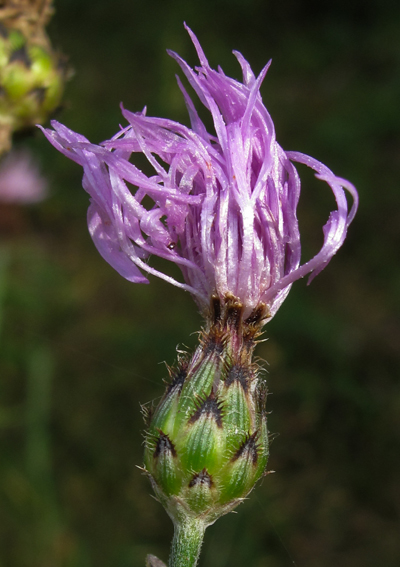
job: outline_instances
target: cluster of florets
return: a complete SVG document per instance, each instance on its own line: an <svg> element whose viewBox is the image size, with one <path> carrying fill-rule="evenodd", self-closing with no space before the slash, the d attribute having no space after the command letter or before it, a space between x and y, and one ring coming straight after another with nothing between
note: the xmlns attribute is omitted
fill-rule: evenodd
<svg viewBox="0 0 400 567"><path fill-rule="evenodd" d="M323 269L342 244L357 207L357 192L350 183L335 176L327 167L310 157L294 152L285 152L276 141L273 122L261 99L260 87L268 69L269 63L256 78L247 62L240 53L235 52L243 73L243 82L227 77L221 69L215 70L211 68L196 37L188 29L200 60L200 67L193 69L175 53L170 53L177 61L200 100L212 116L215 133L210 134L201 120L190 97L178 79L190 115L191 129L171 120L146 116L146 112L134 113L121 109L129 125L101 145L96 145L57 122L53 122L54 130L44 130L53 146L84 168L83 186L91 198L88 219L90 233L100 253L123 276L133 282L148 283L144 273L156 275L192 293L201 308L207 309L211 295L216 294L222 302L228 293L241 300L246 316L262 302L267 305L269 318L273 316L285 298L293 281L309 273L314 276ZM337 204L324 227L324 243L319 254L300 266L300 237L296 213L300 192L300 179L292 162L303 163L315 170L318 177L330 186ZM181 282L153 268L147 260L153 255L170 260L180 267L185 281ZM128 160L137 152L144 153L155 174L148 176ZM351 193L355 202L349 214L344 188Z"/></svg>

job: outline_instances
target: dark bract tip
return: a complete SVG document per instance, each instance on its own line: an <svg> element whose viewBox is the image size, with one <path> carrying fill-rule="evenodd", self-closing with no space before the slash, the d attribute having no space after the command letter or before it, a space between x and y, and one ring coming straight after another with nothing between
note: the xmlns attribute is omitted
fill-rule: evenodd
<svg viewBox="0 0 400 567"><path fill-rule="evenodd" d="M244 456L252 460L253 465L256 465L258 460L258 449L259 449L257 441L258 431L255 431L252 435L248 436L239 448L233 457L231 461L235 461Z"/></svg>
<svg viewBox="0 0 400 567"><path fill-rule="evenodd" d="M187 363L184 363L171 373L172 380L170 384L168 384L166 391L166 395L168 395L172 392L174 393L178 391L180 394L187 375Z"/></svg>
<svg viewBox="0 0 400 567"><path fill-rule="evenodd" d="M205 485L211 488L213 484L213 481L211 476L207 471L205 467L201 472L194 475L191 480L189 484L189 488L200 485Z"/></svg>
<svg viewBox="0 0 400 567"><path fill-rule="evenodd" d="M222 415L221 404L212 391L211 393L206 399L201 402L199 407L191 417L189 423L193 424L202 416L206 414L208 416L214 418L217 425L220 429L222 426Z"/></svg>
<svg viewBox="0 0 400 567"><path fill-rule="evenodd" d="M224 383L228 389L234 382L238 382L243 388L244 392L248 391L250 380L250 373L249 369L240 365L236 364L231 367L228 372Z"/></svg>
<svg viewBox="0 0 400 567"><path fill-rule="evenodd" d="M162 455L169 453L174 457L176 457L176 450L174 445L167 435L160 431L160 435L157 441L156 446L153 457L156 458Z"/></svg>

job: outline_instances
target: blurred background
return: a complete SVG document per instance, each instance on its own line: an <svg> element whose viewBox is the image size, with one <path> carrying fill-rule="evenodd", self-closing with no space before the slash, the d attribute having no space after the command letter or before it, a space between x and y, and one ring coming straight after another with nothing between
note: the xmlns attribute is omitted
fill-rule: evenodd
<svg viewBox="0 0 400 567"><path fill-rule="evenodd" d="M274 434L269 467L273 471L242 506L207 530L200 567L375 567L400 565L399 511L400 433L399 349L400 345L400 191L399 187L400 3L389 0L318 2L312 0L271 2L267 0L149 0L145 2L55 0L56 13L48 29L53 45L67 54L76 73L67 86L64 105L56 118L97 143L114 135L121 121L119 103L136 112L147 105L149 114L189 122L175 78L179 66L165 53L167 48L177 51L192 65L197 63L194 49L182 25L185 20L197 34L213 68L220 64L227 75L241 79L240 68L230 51L241 50L257 74L270 58L274 59L262 89L263 99L275 122L277 137L284 149L309 153L358 186L361 207L341 251L308 288L305 281L297 282L275 318L265 329L265 341L256 353L267 361L269 429ZM81 187L81 168L54 150L37 131L30 138L18 138L13 145L31 148L49 185L49 198L31 207L0 204L0 567L143 567L147 552L167 560L173 525L160 505L152 498L150 484L134 465L142 465L142 422L139 405L160 397L166 372L163 362L174 363L178 343L193 349L202 321L190 296L153 277L149 286L128 283L103 261L93 246L86 228L87 196ZM319 249L327 216L333 201L328 189L300 166L303 188L299 211L304 261Z"/></svg>

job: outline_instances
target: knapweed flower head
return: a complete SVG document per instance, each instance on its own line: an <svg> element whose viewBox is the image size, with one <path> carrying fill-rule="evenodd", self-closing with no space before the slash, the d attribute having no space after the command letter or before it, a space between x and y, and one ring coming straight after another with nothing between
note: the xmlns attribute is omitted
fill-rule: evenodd
<svg viewBox="0 0 400 567"><path fill-rule="evenodd" d="M293 282L307 274L313 277L323 269L342 244L357 207L357 192L349 182L335 176L328 168L311 157L295 152L285 152L276 141L274 125L260 95L260 88L269 66L269 62L257 78L240 52L234 52L242 68L243 82L227 77L221 69L212 70L195 35L187 28L200 60L200 66L193 69L174 52L168 52L178 62L190 85L212 117L215 132L209 134L183 84L178 80L190 117L191 129L172 120L147 116L145 111L133 113L122 108L122 113L129 125L121 129L112 139L96 145L57 122L52 123L54 130L45 130L46 136L55 147L84 168L83 186L91 197L88 219L90 233L99 252L121 275L133 282L148 283L145 273L158 276L192 293L201 308L207 308L212 294L223 302L228 296L237 298L244 305L244 316L248 315L260 304L265 304L267 316L272 317L283 302ZM296 213L300 192L300 180L293 162L303 163L315 171L318 178L328 184L338 204L324 227L324 243L318 255L300 266L300 236ZM180 267L185 281L181 282L153 268L149 262L151 254L170 260ZM130 161L132 154L144 153L154 172L148 176ZM344 188L351 193L354 203L349 213Z"/></svg>

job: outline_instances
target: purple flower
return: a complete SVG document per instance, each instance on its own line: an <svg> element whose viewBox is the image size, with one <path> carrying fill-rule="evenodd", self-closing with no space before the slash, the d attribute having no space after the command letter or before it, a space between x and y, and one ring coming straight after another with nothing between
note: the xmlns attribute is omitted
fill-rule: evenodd
<svg viewBox="0 0 400 567"><path fill-rule="evenodd" d="M12 150L7 156L3 158L0 164L0 202L6 203L25 204L29 204L38 202L46 198L48 189L48 184L45 178L41 174L32 154L27 150Z"/></svg>
<svg viewBox="0 0 400 567"><path fill-rule="evenodd" d="M99 252L121 275L133 282L149 283L143 273L153 274L192 293L201 308L208 307L211 295L216 293L223 302L229 293L244 303L245 315L262 302L266 303L271 318L281 305L294 281L310 273L310 280L323 269L342 244L348 227L356 212L358 199L356 190L351 183L335 176L328 168L311 157L295 152L285 152L276 141L273 123L259 92L270 63L255 77L249 65L240 53L234 51L243 71L243 83L226 76L220 68L216 71L211 68L195 35L187 28L198 54L201 66L193 69L174 52L168 52L177 61L190 84L213 119L215 134L210 134L201 120L190 97L178 78L190 117L191 129L169 119L146 117L146 112L133 113L122 108L122 113L129 124L108 141L95 145L57 122L52 122L53 129L43 131L55 148L84 167L83 186L91 197L88 219L90 233ZM338 204L324 227L324 243L319 254L300 266L300 237L296 212L300 191L300 179L292 162L307 164L331 189ZM170 260L181 268L184 282L180 282L150 266L148 261L151 254ZM142 152L155 172L148 176L130 162L131 154ZM351 193L354 203L349 214L344 188Z"/></svg>

